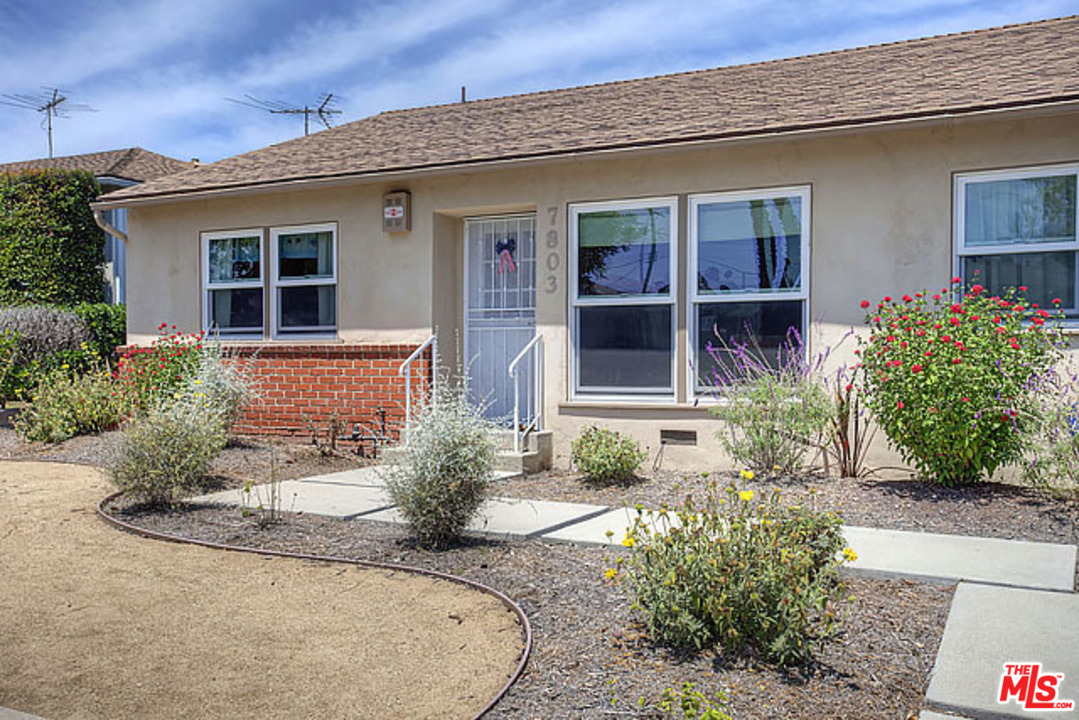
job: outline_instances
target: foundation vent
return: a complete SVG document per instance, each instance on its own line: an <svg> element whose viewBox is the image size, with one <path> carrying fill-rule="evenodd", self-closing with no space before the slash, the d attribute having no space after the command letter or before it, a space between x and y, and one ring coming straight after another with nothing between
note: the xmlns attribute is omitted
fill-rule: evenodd
<svg viewBox="0 0 1079 720"><path fill-rule="evenodd" d="M684 445L697 446L697 432L692 430L684 430L660 429L660 443L663 445Z"/></svg>

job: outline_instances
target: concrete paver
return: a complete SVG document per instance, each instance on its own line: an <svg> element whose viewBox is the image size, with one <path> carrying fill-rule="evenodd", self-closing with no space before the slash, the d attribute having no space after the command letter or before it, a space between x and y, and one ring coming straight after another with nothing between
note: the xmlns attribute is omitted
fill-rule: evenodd
<svg viewBox="0 0 1079 720"><path fill-rule="evenodd" d="M848 569L860 574L951 582L957 580L1070 592L1074 590L1076 546L1066 545L901 531L845 526L843 531L849 545L859 557Z"/></svg>
<svg viewBox="0 0 1079 720"><path fill-rule="evenodd" d="M607 511L607 507L572 503L502 498L495 497L488 500L481 508L476 518L467 528L469 532L503 538L528 538L548 532L567 524L585 520ZM404 523L403 517L395 507L363 516L364 520L394 523Z"/></svg>
<svg viewBox="0 0 1079 720"><path fill-rule="evenodd" d="M391 502L384 488L355 485L314 483L302 481L284 481L280 483L281 507L284 511L308 513L346 519L377 511L392 506ZM190 502L197 504L212 504L238 506L258 504L259 500L254 492L247 499L242 490L231 490L192 498ZM268 494L267 486L256 486L263 503L267 502Z"/></svg>
<svg viewBox="0 0 1079 720"><path fill-rule="evenodd" d="M594 545L621 546L629 529L638 517L637 511L632 508L616 508L582 521L542 534L542 539L563 542ZM677 517L673 514L669 516L669 525L662 525L663 521L645 511L643 518L645 522L660 527L678 526Z"/></svg>
<svg viewBox="0 0 1079 720"><path fill-rule="evenodd" d="M947 712L954 712L976 718L1062 718L1079 717L1079 595L1074 594L992 586L963 582L957 587L926 695L926 705ZM1064 674L1056 698L1074 701L1077 709L1070 712L1025 710L1013 700L1005 704L997 702L1005 663L1042 663L1042 674Z"/></svg>

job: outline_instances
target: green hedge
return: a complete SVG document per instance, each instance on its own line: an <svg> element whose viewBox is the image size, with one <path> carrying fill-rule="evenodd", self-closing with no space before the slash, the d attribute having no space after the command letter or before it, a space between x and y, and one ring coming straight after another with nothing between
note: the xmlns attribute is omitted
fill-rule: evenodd
<svg viewBox="0 0 1079 720"><path fill-rule="evenodd" d="M103 301L104 232L95 224L90 204L102 190L90 172L35 170L17 173L0 173L0 305L44 304L66 306Z"/></svg>
<svg viewBox="0 0 1079 720"><path fill-rule="evenodd" d="M90 345L94 353L101 359L116 360L116 348L126 344L126 306L101 303L84 303L73 307L76 314L85 324L91 335Z"/></svg>

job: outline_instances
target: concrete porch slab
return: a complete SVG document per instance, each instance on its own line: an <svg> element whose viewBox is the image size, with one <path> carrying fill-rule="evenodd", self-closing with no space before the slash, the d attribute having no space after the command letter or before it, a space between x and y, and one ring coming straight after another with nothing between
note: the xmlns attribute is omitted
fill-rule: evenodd
<svg viewBox="0 0 1079 720"><path fill-rule="evenodd" d="M383 488L354 485L317 483L293 480L282 482L280 486L282 511L297 512L347 519L386 508L393 505ZM246 501L242 490L231 490L192 498L188 502L198 504L241 506ZM263 485L255 487L265 503L268 495L268 486ZM253 491L246 502L250 506L258 503L258 498Z"/></svg>
<svg viewBox="0 0 1079 720"><path fill-rule="evenodd" d="M849 545L858 555L858 559L848 567L851 572L873 576L902 577L924 581L953 581L962 580L998 585L1073 592L1076 563L1076 546L997 539L844 526L843 531Z"/></svg>
<svg viewBox="0 0 1079 720"><path fill-rule="evenodd" d="M1079 595L966 583L960 583L957 587L926 695L926 704L935 709L974 718L1079 718ZM1074 701L1076 710L1068 711L1024 710L1014 699L1003 705L998 701L1004 665L1010 663L1041 663L1041 674L1062 674L1057 699Z"/></svg>
<svg viewBox="0 0 1079 720"><path fill-rule="evenodd" d="M607 507L572 503L502 498L491 498L482 507L477 517L467 528L470 533L509 539L522 539L537 536L571 523L590 518L606 511ZM360 519L399 524L404 524L404 518L395 507L366 515Z"/></svg>

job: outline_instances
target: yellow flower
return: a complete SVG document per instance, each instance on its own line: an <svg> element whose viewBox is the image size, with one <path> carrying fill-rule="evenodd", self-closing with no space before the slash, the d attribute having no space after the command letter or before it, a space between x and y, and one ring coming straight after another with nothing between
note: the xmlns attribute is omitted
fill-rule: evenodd
<svg viewBox="0 0 1079 720"><path fill-rule="evenodd" d="M632 536L627 534L623 541L622 540L622 545L628 548L631 548L635 546L635 540Z"/></svg>
<svg viewBox="0 0 1079 720"><path fill-rule="evenodd" d="M605 579L609 580L613 579L617 574L617 569L613 568L608 568L605 573Z"/></svg>
<svg viewBox="0 0 1079 720"><path fill-rule="evenodd" d="M65 369L69 369L69 364L65 364L67 363L61 365L61 368L67 370Z"/></svg>
<svg viewBox="0 0 1079 720"><path fill-rule="evenodd" d="M855 562L858 558L857 554L852 548L848 547L843 550L843 555L846 560L850 562Z"/></svg>
<svg viewBox="0 0 1079 720"><path fill-rule="evenodd" d="M754 491L750 490L744 490L739 492L739 496L742 500L746 502L750 502L754 495Z"/></svg>
<svg viewBox="0 0 1079 720"><path fill-rule="evenodd" d="M740 474L743 480L750 481L754 479L754 473L750 470L742 470Z"/></svg>

